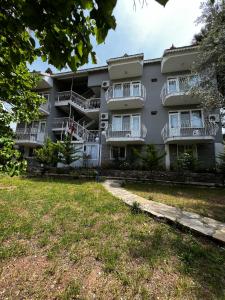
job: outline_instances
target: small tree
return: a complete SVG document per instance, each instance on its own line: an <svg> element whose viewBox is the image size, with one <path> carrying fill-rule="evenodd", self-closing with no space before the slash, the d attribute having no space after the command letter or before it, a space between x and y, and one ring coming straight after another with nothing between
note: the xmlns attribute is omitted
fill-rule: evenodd
<svg viewBox="0 0 225 300"><path fill-rule="evenodd" d="M180 155L177 160L177 166L178 170L186 170L193 171L197 169L198 163L197 159L196 159L191 151L187 151Z"/></svg>
<svg viewBox="0 0 225 300"><path fill-rule="evenodd" d="M61 144L58 142L55 143L53 142L48 138L45 142L44 146L41 148L35 150L35 155L38 161L43 164L49 166L55 166L59 160L59 154L61 150Z"/></svg>
<svg viewBox="0 0 225 300"><path fill-rule="evenodd" d="M225 177L225 149L224 147L224 151L218 155L218 157L220 161L218 165L218 168L222 174L224 174Z"/></svg>
<svg viewBox="0 0 225 300"><path fill-rule="evenodd" d="M158 152L153 144L149 144L144 147L144 151L138 151L137 149L133 149L134 153L142 162L145 167L151 171L159 167L162 159L166 154L167 153L160 153Z"/></svg>
<svg viewBox="0 0 225 300"><path fill-rule="evenodd" d="M82 156L79 154L81 150L81 146L80 148L74 148L74 146L72 142L72 139L70 134L69 134L65 136L63 144L62 142L61 144L59 157L59 161L63 163L68 166L72 163L80 159Z"/></svg>

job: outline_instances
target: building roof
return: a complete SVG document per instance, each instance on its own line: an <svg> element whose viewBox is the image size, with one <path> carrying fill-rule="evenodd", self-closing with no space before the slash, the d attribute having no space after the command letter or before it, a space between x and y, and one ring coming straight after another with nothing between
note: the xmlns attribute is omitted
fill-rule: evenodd
<svg viewBox="0 0 225 300"><path fill-rule="evenodd" d="M190 46L176 47L172 46L174 47L165 50L161 58L148 59L144 60L144 53L139 53L130 55L126 54L122 56L108 59L107 62L109 64L116 62L137 58L142 59L144 64L159 63L162 61L162 57L167 55L178 52L184 52L189 51L198 50L198 46L188 45ZM58 78L63 78L70 77L76 75L80 76L84 75L84 76L89 74L87 73L102 71L107 71L108 69L108 65L104 65L102 66L94 67L77 70L76 72L69 71L65 72L61 72L52 74L51 77Z"/></svg>

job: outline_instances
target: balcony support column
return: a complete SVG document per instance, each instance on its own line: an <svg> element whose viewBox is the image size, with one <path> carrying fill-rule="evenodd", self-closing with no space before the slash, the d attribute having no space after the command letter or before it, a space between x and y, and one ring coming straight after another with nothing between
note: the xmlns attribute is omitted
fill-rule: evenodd
<svg viewBox="0 0 225 300"><path fill-rule="evenodd" d="M170 155L169 148L169 144L165 144L165 153L166 151L165 162L166 170L170 170Z"/></svg>

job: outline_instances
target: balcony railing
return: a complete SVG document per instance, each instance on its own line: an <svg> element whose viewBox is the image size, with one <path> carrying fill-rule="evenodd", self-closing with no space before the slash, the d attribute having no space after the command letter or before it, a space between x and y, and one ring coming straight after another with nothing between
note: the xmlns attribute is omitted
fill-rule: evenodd
<svg viewBox="0 0 225 300"><path fill-rule="evenodd" d="M129 83L123 83L122 82L120 90L115 87L116 85L109 87L107 91L106 92L106 100L107 102L111 100L123 100L129 98L142 98L142 100L145 100L146 96L146 90L143 84L139 83L127 82Z"/></svg>
<svg viewBox="0 0 225 300"><path fill-rule="evenodd" d="M84 111L87 110L99 109L100 107L100 98L93 98L87 99L77 93L73 91L64 91L62 92L58 92L55 100L59 103L63 101L70 101L77 105L80 109Z"/></svg>
<svg viewBox="0 0 225 300"><path fill-rule="evenodd" d="M24 141L38 143L42 144L44 142L46 135L44 132L40 132L39 130L35 128L30 128L32 129L21 130L23 129L17 129L16 132L16 140L19 141Z"/></svg>
<svg viewBox="0 0 225 300"><path fill-rule="evenodd" d="M168 139L174 139L178 140L184 138L189 139L187 138L193 139L200 138L201 140L201 136L204 140L204 137L212 137L214 138L218 131L219 127L217 124L209 122L204 122L204 125L201 127L194 126L187 122L188 123L183 123L182 126L173 128L169 127L169 124L165 124L161 132L162 137L165 143Z"/></svg>
<svg viewBox="0 0 225 300"><path fill-rule="evenodd" d="M125 128L122 130L113 130L112 125L110 124L107 129L106 132L106 138L109 139L109 138L128 139L132 140L133 139L145 139L145 138L147 134L147 129L143 124L141 127L139 131L135 131L130 129L131 128Z"/></svg>
<svg viewBox="0 0 225 300"><path fill-rule="evenodd" d="M194 87L198 86L199 82L199 77L196 75L188 75L190 76L184 75L186 76L180 76L169 79L167 81L164 85L161 91L161 95L162 103L165 104L165 101L167 97L174 95L179 95L188 94L191 90Z"/></svg>

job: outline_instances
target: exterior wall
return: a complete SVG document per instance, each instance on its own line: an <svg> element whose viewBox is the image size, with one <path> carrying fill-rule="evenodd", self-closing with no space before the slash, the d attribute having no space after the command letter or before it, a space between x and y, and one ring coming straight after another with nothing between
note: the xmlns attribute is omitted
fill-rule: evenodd
<svg viewBox="0 0 225 300"><path fill-rule="evenodd" d="M153 144L161 151L165 151L167 154L164 160L164 164L168 169L169 166L174 164L177 158L177 147L175 144L165 145L161 133L162 129L169 120L169 111L200 108L196 105L187 105L167 107L163 106L160 96L163 85L166 83L168 77L186 74L187 71L163 74L161 72L161 60L145 62L143 68L143 73L141 77L137 77L112 81L110 80L107 68L94 71L90 69L84 74L79 75L78 79L82 77L87 83L87 88L94 90L92 91L100 90L101 101L99 114L96 118L96 127L100 129L100 119L101 113L109 113L109 123L111 123L113 114L141 114L141 122L147 130L147 134L145 140L145 144ZM111 86L115 82L137 81L138 80L146 87L146 100L143 108L139 109L119 110L111 111L108 109L105 95L106 90L101 87L102 81L109 81ZM55 100L58 91L67 90L73 75L75 74L72 73L66 77L68 79L59 80L55 77L53 77L53 88L46 90L39 90L50 94L51 111L49 115L45 116L46 120L46 133L52 140L56 140L56 136L52 130L54 117L68 117L68 113L60 108L55 106ZM215 143L202 143L197 144L199 162L205 167L210 168L215 166L215 156L219 153L218 149L222 149L221 145L222 141L222 135L221 124L215 139ZM110 161L110 145L106 143L106 137L100 133L101 151L101 163L104 164ZM138 145L128 145L124 144L127 148L127 154L129 154L131 148ZM217 110L212 113L219 113L219 111ZM203 114L207 117L206 113Z"/></svg>

